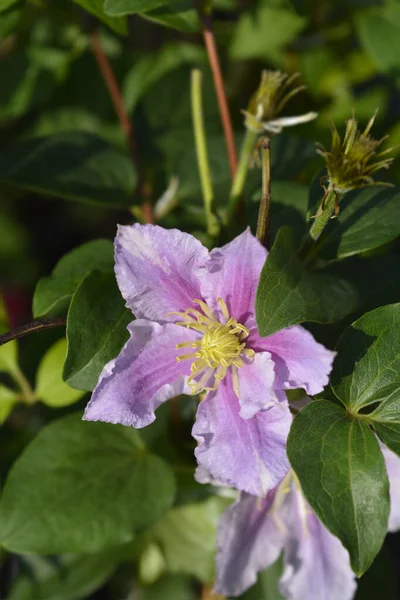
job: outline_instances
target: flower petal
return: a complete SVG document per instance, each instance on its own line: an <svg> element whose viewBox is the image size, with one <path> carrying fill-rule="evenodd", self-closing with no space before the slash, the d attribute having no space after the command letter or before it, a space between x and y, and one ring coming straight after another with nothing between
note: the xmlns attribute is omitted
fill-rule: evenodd
<svg viewBox="0 0 400 600"><path fill-rule="evenodd" d="M244 325L249 316L254 314L255 297L261 270L267 255L267 251L253 235L249 228L228 244L221 248L217 248L211 251L208 261L199 269L199 276L202 280L201 287L204 297L212 310L218 311L217 298L221 297L226 303L230 315Z"/></svg>
<svg viewBox="0 0 400 600"><path fill-rule="evenodd" d="M239 415L240 405L232 385L231 374L228 373L216 392L212 392L200 403L192 433L199 444L195 451L198 462L217 480L254 495L263 496L278 483L286 473L289 467L286 455L286 441L291 422L291 415L286 401L259 412L251 419L244 419Z"/></svg>
<svg viewBox="0 0 400 600"><path fill-rule="evenodd" d="M245 364L238 370L239 378L239 390L240 416L245 419L251 418L261 410L280 402L275 392L275 380L274 363L271 358L271 354L267 352L260 352L255 355L251 363Z"/></svg>
<svg viewBox="0 0 400 600"><path fill-rule="evenodd" d="M237 596L256 582L258 572L262 571L275 562L278 558L282 550L284 539L284 533L269 511L272 507L275 495L275 489L263 499L242 493L237 501L224 512L219 522L217 537L217 546L218 550L216 562L217 569L215 588L216 592L226 596Z"/></svg>
<svg viewBox="0 0 400 600"><path fill-rule="evenodd" d="M173 311L183 311L193 306L192 300L201 297L200 284L193 272L207 259L208 250L192 236L175 229L167 230L158 226L135 224L131 226L120 226L115 241L115 271L119 287L128 307L132 310L136 317L143 317L153 320L176 320L176 318L166 317L166 313Z"/></svg>
<svg viewBox="0 0 400 600"><path fill-rule="evenodd" d="M276 365L275 371L277 380L276 384L278 388L286 389L297 388L304 388L308 394L313 395L321 392L328 383L331 370L336 353L327 349L316 341L310 332L300 326L294 326L278 332L266 338L261 338L252 331L251 338L251 347L270 352Z"/></svg>
<svg viewBox="0 0 400 600"><path fill-rule="evenodd" d="M388 528L389 532L394 532L400 529L400 458L386 446L380 442L380 446L385 459L386 467L389 480L390 492L390 499L391 505Z"/></svg>
<svg viewBox="0 0 400 600"><path fill-rule="evenodd" d="M170 398L183 393L191 393L186 381L190 370L190 361L177 362L176 358L179 352L174 345L195 338L196 333L173 324L160 325L146 320L136 320L128 326L131 336L119 355L105 366L84 415L85 420L110 422L140 428L150 424L155 418L154 412L159 405Z"/></svg>
<svg viewBox="0 0 400 600"><path fill-rule="evenodd" d="M339 540L329 532L317 517L306 504L300 492L293 487L291 492L292 500L292 509L287 515L285 521L287 532L285 543L285 554L284 558L285 568L280 583L280 590L288 600L351 600L356 590L355 576L351 570L349 556Z"/></svg>

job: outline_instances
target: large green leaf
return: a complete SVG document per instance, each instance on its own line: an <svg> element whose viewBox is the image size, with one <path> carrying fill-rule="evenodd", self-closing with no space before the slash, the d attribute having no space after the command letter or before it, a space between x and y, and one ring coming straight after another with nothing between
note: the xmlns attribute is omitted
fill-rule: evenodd
<svg viewBox="0 0 400 600"><path fill-rule="evenodd" d="M384 459L375 436L365 423L348 415L338 404L324 400L312 403L304 408L295 418L289 435L287 448L289 459L299 479L303 491L308 501L318 516L330 531L340 539L349 552L353 570L359 576L366 571L379 551L387 531L389 508L389 488Z"/></svg>
<svg viewBox="0 0 400 600"><path fill-rule="evenodd" d="M92 553L131 541L136 531L152 525L170 508L174 497L174 479L171 471L161 459L148 453L135 430L109 424L82 422L79 415L71 415L47 425L27 447L11 469L3 493L0 508L0 543L12 552L48 554L67 552L83 552Z"/></svg>
<svg viewBox="0 0 400 600"><path fill-rule="evenodd" d="M378 308L364 315L344 331L336 348L338 353L331 376L331 385L337 397L353 412L357 412L360 408L379 402L400 397L400 304L394 304Z"/></svg>
<svg viewBox="0 0 400 600"><path fill-rule="evenodd" d="M41 361L37 372L35 393L37 397L49 406L56 407L67 406L74 403L81 398L84 392L80 390L73 389L64 382L62 378L63 366L65 360L67 345L65 338L63 338L57 342L46 352Z"/></svg>
<svg viewBox="0 0 400 600"><path fill-rule="evenodd" d="M326 323L337 321L353 311L357 305L357 293L350 283L322 272L308 270L296 255L293 236L289 228L284 227L279 231L272 249L265 263L261 273L256 299L256 314L259 331L262 336L267 336L286 327L307 321Z"/></svg>
<svg viewBox="0 0 400 600"><path fill-rule="evenodd" d="M138 102L151 88L155 83L168 73L184 64L197 64L200 62L204 62L205 56L204 50L198 46L191 44L179 43L181 44L170 44L165 46L160 50L154 53L145 55L138 59L132 68L128 73L124 82L123 93L126 109L131 111L135 108Z"/></svg>
<svg viewBox="0 0 400 600"><path fill-rule="evenodd" d="M289 43L293 41L306 25L306 19L300 16L293 10L268 6L266 2L259 2L257 8L253 11L244 11L238 23L230 48L231 57L239 59L256 58L271 58L276 60L279 52Z"/></svg>
<svg viewBox="0 0 400 600"><path fill-rule="evenodd" d="M139 13L148 11L173 2L173 0L105 0L104 5L104 9L105 13L111 16L118 16Z"/></svg>
<svg viewBox="0 0 400 600"><path fill-rule="evenodd" d="M93 270L112 271L113 267L113 246L111 241L101 239L85 243L63 256L54 269L51 276L40 279L36 287L33 300L33 313L35 317L51 314L61 314L66 313L71 298L83 277Z"/></svg>
<svg viewBox="0 0 400 600"><path fill-rule="evenodd" d="M360 11L357 21L359 38L362 44L379 69L383 71L391 71L400 68L400 7L398 3L392 2L386 6L374 9L370 11Z"/></svg>
<svg viewBox="0 0 400 600"><path fill-rule="evenodd" d="M181 31L189 33L195 32L199 30L199 21L196 10L193 7L193 3L189 0L182 0L178 2L169 3L153 10L140 13L142 17L155 23Z"/></svg>
<svg viewBox="0 0 400 600"><path fill-rule="evenodd" d="M91 390L95 387L102 368L106 363L117 355L128 338L127 326L133 319L133 315L125 306L113 274L109 274L98 271L93 271L87 275L77 289L72 299L68 313L67 328L68 351L63 374L64 379L70 386L78 389Z"/></svg>
<svg viewBox="0 0 400 600"><path fill-rule="evenodd" d="M399 385L396 393L380 404L372 413L368 414L368 421L371 422L375 430L384 443L393 451L400 455L400 380Z"/></svg>
<svg viewBox="0 0 400 600"><path fill-rule="evenodd" d="M8 596L8 600L78 600L86 598L103 584L115 570L120 559L119 553L115 550L93 555L70 555L59 557L57 562L42 557L28 555L24 557L32 577L24 573L16 580Z"/></svg>
<svg viewBox="0 0 400 600"><path fill-rule="evenodd" d="M400 236L400 190L386 187L372 187L355 191L344 196L340 204L340 212L338 218L333 220L328 224L320 243L320 255L325 259L343 258L374 249Z"/></svg>
<svg viewBox="0 0 400 600"><path fill-rule="evenodd" d="M75 132L34 139L15 146L0 155L0 180L17 187L44 194L79 202L114 207L129 207L133 202L132 197L136 182L136 175L130 158L126 153L91 134L80 132Z"/></svg>
<svg viewBox="0 0 400 600"><path fill-rule="evenodd" d="M1 384L0 385L0 424L5 422L12 411L14 407L21 399L21 394L17 393L16 391L12 390Z"/></svg>
<svg viewBox="0 0 400 600"><path fill-rule="evenodd" d="M105 0L73 0L78 4L90 13L106 24L115 31L120 34L126 35L128 31L127 21L125 17L115 16L105 12L103 5Z"/></svg>
<svg viewBox="0 0 400 600"><path fill-rule="evenodd" d="M223 511L230 503L229 499L213 497L202 503L190 504L172 509L153 530L154 537L162 546L168 570L172 572L180 572L194 575L203 582L210 584L214 574L215 543L217 523Z"/></svg>

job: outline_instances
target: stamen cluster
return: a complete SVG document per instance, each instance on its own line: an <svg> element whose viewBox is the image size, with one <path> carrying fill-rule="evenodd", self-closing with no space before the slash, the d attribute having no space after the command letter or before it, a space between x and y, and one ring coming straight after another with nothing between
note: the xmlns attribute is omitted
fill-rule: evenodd
<svg viewBox="0 0 400 600"><path fill-rule="evenodd" d="M175 324L192 329L202 334L201 338L195 341L190 341L177 344L177 348L191 347L196 351L177 356L177 361L192 360L191 371L188 382L192 389L192 393L196 394L202 390L213 391L217 389L220 382L225 378L228 368L232 368L233 384L236 395L239 396L239 387L237 370L243 366L242 356L249 358L254 357L254 350L246 348L246 344L243 340L249 335L249 330L230 315L226 304L221 297L217 299L225 322L221 323L218 318L203 301L196 299L192 301L200 306L201 311L191 308L181 313L169 313L178 315L184 319ZM211 387L207 384L213 376L215 381Z"/></svg>

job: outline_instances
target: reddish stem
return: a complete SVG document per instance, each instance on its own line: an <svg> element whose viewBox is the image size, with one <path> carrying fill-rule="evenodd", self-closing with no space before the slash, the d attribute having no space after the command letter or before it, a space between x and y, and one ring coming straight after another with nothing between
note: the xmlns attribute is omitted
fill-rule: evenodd
<svg viewBox="0 0 400 600"><path fill-rule="evenodd" d="M138 169L139 175L139 189L143 198L148 197L147 188L141 172L137 146L131 121L124 105L122 94L115 75L112 69L110 62L104 52L98 34L95 30L90 36L92 49L102 76L110 96L117 116L127 141L128 146L132 161ZM144 217L147 223L154 223L154 217L151 203L146 199L142 205Z"/></svg>
<svg viewBox="0 0 400 600"><path fill-rule="evenodd" d="M212 26L212 20L210 15L204 13L202 8L196 1L196 5L203 31L203 35L211 70L213 77L224 134L227 148L228 157L232 179L234 178L237 170L238 163L235 143L230 113L225 90L215 38Z"/></svg>

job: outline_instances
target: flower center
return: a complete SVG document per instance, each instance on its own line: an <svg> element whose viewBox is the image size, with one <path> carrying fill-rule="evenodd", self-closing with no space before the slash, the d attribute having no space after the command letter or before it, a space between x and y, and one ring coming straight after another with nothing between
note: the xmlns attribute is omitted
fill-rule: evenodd
<svg viewBox="0 0 400 600"><path fill-rule="evenodd" d="M175 324L193 329L202 334L201 339L177 344L177 348L191 347L197 351L178 356L176 361L192 360L191 371L188 381L194 395L203 390L213 391L217 389L220 382L225 378L228 368L232 369L234 392L239 396L238 370L243 364L242 355L252 359L255 351L247 348L243 340L249 335L249 330L230 316L226 303L219 297L218 300L225 323L221 323L205 302L197 299L192 301L200 306L202 312L191 308L181 313L168 313L178 315L183 319ZM212 376L214 379L212 387L207 387Z"/></svg>

